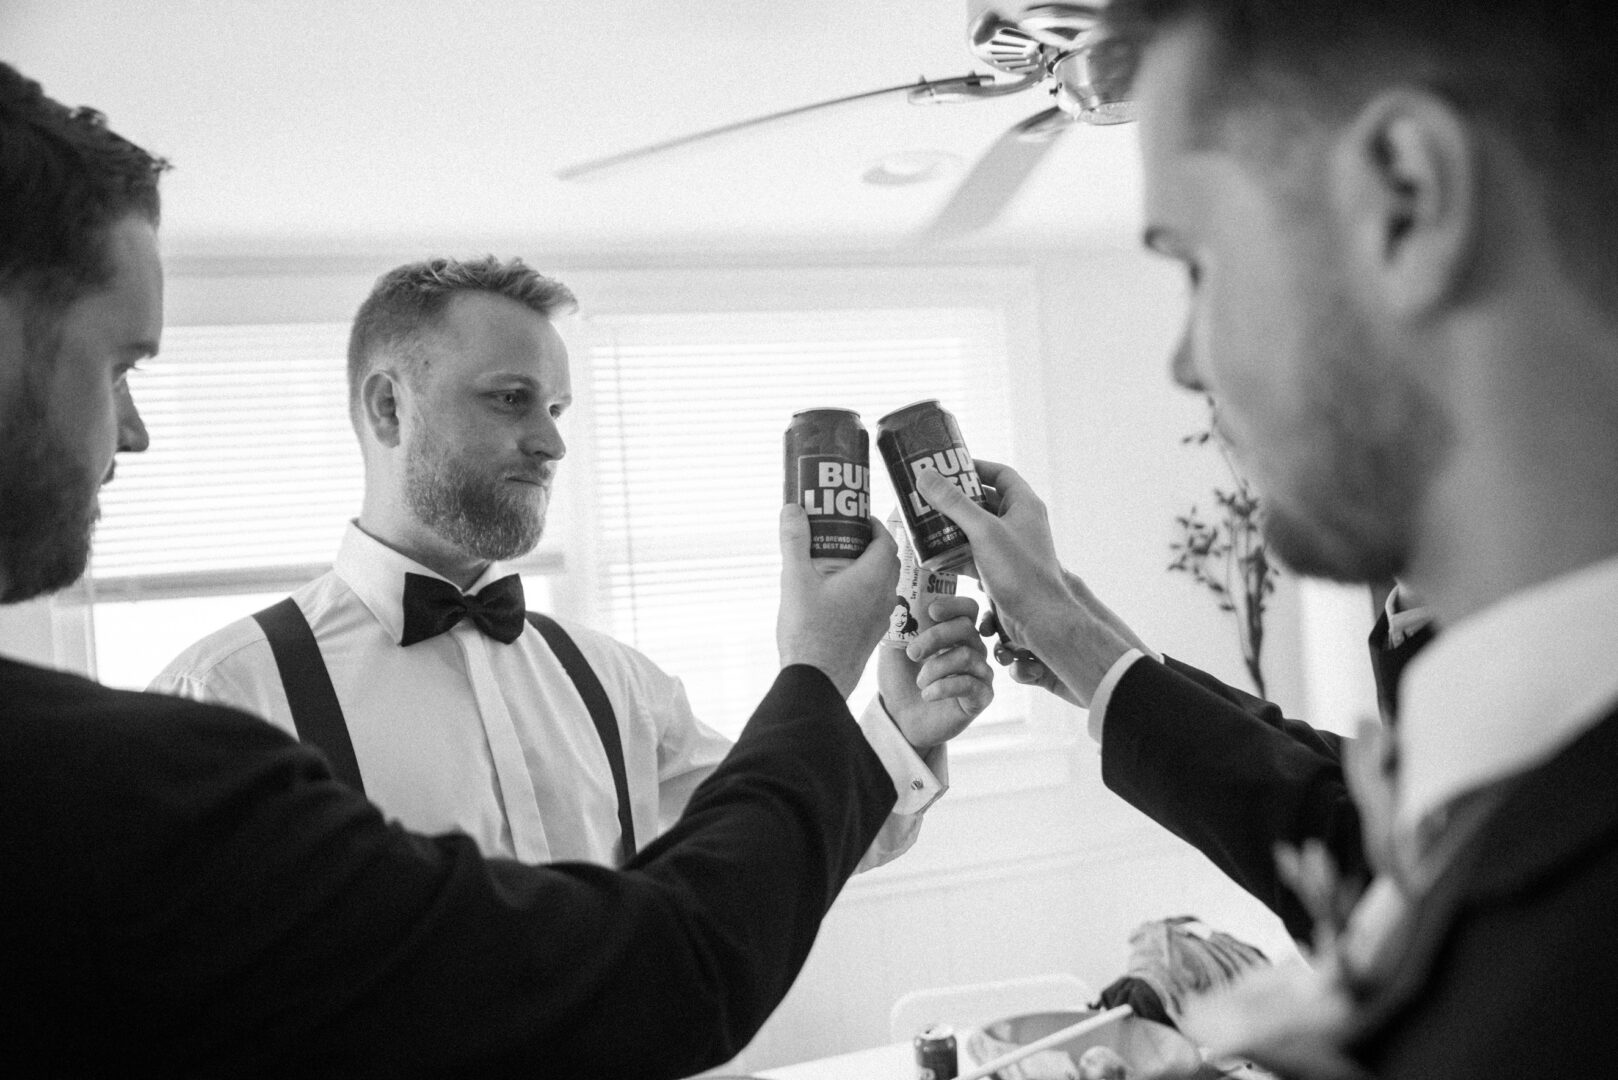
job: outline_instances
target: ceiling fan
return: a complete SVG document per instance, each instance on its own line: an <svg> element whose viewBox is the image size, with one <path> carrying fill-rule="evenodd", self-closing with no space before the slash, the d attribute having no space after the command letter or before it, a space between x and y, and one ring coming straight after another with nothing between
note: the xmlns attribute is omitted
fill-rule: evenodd
<svg viewBox="0 0 1618 1080"><path fill-rule="evenodd" d="M1108 125L1132 121L1135 112L1128 96L1131 56L1098 29L1102 3L1021 3L1010 13L985 6L984 0L969 0L968 48L977 59L995 70L940 80L925 79L836 98L739 121L569 166L557 172L559 178L569 180L602 173L658 154L808 113L884 96L904 94L912 104L939 104L996 98L1040 88L1054 99L1054 104L1011 126L982 156L918 239L925 243L963 235L989 225L1015 195L1058 137L1077 124Z"/></svg>

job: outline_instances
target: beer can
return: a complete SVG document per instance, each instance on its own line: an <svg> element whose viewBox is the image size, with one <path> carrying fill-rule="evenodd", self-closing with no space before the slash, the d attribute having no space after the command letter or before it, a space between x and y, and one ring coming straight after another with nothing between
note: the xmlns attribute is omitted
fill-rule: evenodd
<svg viewBox="0 0 1618 1080"><path fill-rule="evenodd" d="M914 1038L917 1080L954 1080L958 1075L957 1041L951 1027L947 1025L933 1025Z"/></svg>
<svg viewBox="0 0 1618 1080"><path fill-rule="evenodd" d="M933 624L927 610L933 600L939 597L956 595L957 575L951 572L928 570L921 566L896 509L887 521L888 529L895 535L900 567L894 606L890 614L889 627L882 639L882 645L904 649L922 631Z"/></svg>
<svg viewBox="0 0 1618 1080"><path fill-rule="evenodd" d="M811 556L824 572L847 566L864 551L871 539L869 516L869 438L857 412L834 408L818 408L795 413L784 435L784 502L802 505L809 516Z"/></svg>
<svg viewBox="0 0 1618 1080"><path fill-rule="evenodd" d="M916 477L928 470L939 472L980 505L984 503L982 486L955 419L935 398L911 404L881 418L877 424L877 446L887 468L913 544L922 566L929 570L948 570L967 563L972 555L965 532L925 501L916 487Z"/></svg>

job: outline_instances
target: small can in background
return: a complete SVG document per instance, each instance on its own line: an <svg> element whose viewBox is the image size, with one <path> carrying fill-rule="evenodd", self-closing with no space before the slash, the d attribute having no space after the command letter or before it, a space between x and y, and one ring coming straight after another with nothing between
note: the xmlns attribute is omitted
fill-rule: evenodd
<svg viewBox="0 0 1618 1080"><path fill-rule="evenodd" d="M984 502L983 489L955 419L935 398L916 402L881 418L877 424L877 447L885 463L921 565L929 570L947 570L964 564L972 557L968 540L963 530L923 500L916 486L916 477L928 470L937 471L980 505Z"/></svg>
<svg viewBox="0 0 1618 1080"><path fill-rule="evenodd" d="M869 515L869 438L857 412L845 409L823 408L795 413L784 436L785 502L803 506L809 516L811 556L824 572L845 567L866 550L871 538Z"/></svg>
<svg viewBox="0 0 1618 1080"><path fill-rule="evenodd" d="M934 1025L921 1033L914 1038L917 1080L954 1080L958 1075L957 1041L951 1027L947 1025Z"/></svg>
<svg viewBox="0 0 1618 1080"><path fill-rule="evenodd" d="M896 509L886 522L896 541L900 567L894 607L890 615L889 627L882 639L882 645L903 649L922 631L932 625L933 621L927 613L928 605L938 597L956 595L957 575L953 572L928 570L921 565Z"/></svg>

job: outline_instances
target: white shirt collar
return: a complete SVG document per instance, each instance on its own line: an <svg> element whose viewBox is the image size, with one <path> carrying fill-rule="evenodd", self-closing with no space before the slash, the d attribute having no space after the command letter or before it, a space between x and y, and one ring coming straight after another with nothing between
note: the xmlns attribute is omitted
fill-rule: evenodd
<svg viewBox="0 0 1618 1080"><path fill-rule="evenodd" d="M345 530L333 568L334 573L344 581L396 643L403 635L403 590L406 573L414 573L445 580L442 575L398 552L364 532L351 520ZM511 572L502 563L492 563L467 592L474 593L490 582Z"/></svg>
<svg viewBox="0 0 1618 1080"><path fill-rule="evenodd" d="M1618 558L1612 558L1519 593L1455 625L1446 625L1435 641L1410 663L1402 690L1399 726L1400 758L1398 828L1408 836L1426 816L1464 792L1542 763L1605 717L1618 699Z"/></svg>

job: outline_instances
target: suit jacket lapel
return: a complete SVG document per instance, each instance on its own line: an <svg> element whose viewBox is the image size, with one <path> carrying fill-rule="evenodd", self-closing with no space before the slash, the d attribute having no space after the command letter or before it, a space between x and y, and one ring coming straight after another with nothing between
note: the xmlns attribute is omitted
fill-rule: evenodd
<svg viewBox="0 0 1618 1080"><path fill-rule="evenodd" d="M1618 830L1618 709L1548 762L1504 783L1484 805L1480 820L1456 823L1468 836L1427 891L1413 905L1395 946L1396 963L1375 983L1360 1008L1351 1043L1358 1046L1374 1040L1420 995L1430 978L1435 963L1466 909L1527 891L1611 839Z"/></svg>

